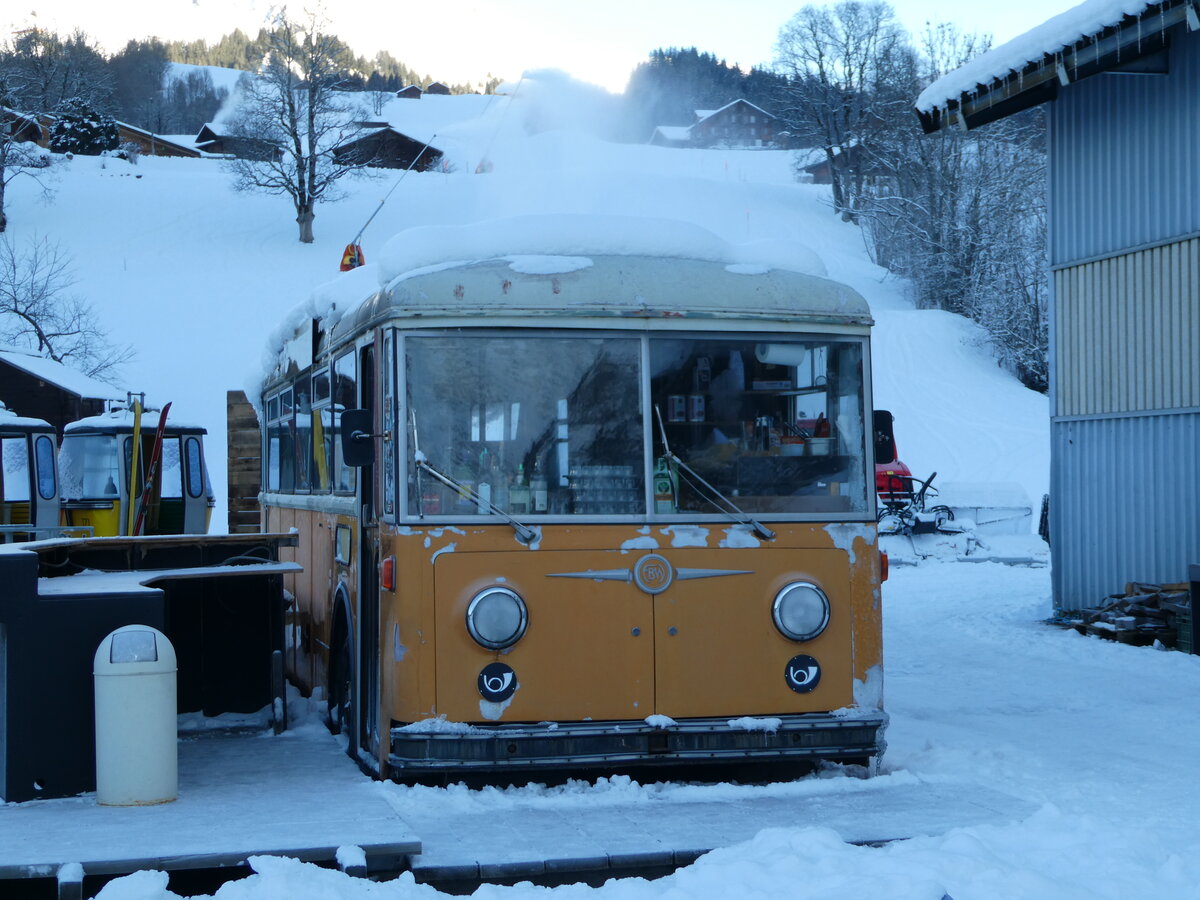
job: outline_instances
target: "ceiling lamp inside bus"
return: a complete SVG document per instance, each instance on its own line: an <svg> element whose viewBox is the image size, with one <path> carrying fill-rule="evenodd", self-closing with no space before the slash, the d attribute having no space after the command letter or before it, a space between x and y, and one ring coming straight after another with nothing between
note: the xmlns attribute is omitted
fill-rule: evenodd
<svg viewBox="0 0 1200 900"><path fill-rule="evenodd" d="M496 650L504 649L513 645L524 635L528 620L527 608L522 598L510 589L499 587L490 587L476 595L469 604L466 616L466 624L471 637L483 647Z"/></svg>
<svg viewBox="0 0 1200 900"><path fill-rule="evenodd" d="M784 587L776 596L772 612L775 625L784 636L794 641L808 641L820 635L825 629L829 621L830 605L827 597L819 588L809 582L794 582Z"/></svg>

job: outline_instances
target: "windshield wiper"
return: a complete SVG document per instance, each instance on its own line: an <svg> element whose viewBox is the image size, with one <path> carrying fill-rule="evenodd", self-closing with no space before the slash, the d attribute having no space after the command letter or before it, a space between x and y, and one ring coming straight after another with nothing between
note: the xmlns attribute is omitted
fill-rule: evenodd
<svg viewBox="0 0 1200 900"><path fill-rule="evenodd" d="M538 533L532 528L520 522L504 510L492 503L490 499L482 496L469 485L442 472L429 463L419 448L414 412L412 419L414 442L414 457L417 470L417 486L418 496L422 496L420 476L422 472L428 472L433 478L476 503L476 508L485 507L491 512L505 519L513 528L520 543L531 544L537 539ZM424 513L422 509L419 516L424 519Z"/></svg>
<svg viewBox="0 0 1200 900"><path fill-rule="evenodd" d="M720 512L739 524L746 526L756 535L764 540L774 540L777 534L755 519L735 504L718 489L707 481L675 454L670 448L659 408L656 404L654 408L660 430L665 459L674 464L690 476L689 484Z"/></svg>

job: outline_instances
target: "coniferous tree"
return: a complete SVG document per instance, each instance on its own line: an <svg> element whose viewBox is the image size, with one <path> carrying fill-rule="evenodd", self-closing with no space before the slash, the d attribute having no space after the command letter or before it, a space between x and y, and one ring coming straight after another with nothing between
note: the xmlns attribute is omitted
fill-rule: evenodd
<svg viewBox="0 0 1200 900"><path fill-rule="evenodd" d="M108 63L114 85L113 105L115 114L121 121L152 131L163 132L166 119L165 111L164 82L169 66L165 46L155 38L144 41L130 40L123 50L112 57Z"/></svg>
<svg viewBox="0 0 1200 900"><path fill-rule="evenodd" d="M69 98L57 106L54 112L55 118L50 130L49 149L56 153L73 153L83 155L96 155L117 149L119 141L118 129L112 117L97 110L81 98Z"/></svg>

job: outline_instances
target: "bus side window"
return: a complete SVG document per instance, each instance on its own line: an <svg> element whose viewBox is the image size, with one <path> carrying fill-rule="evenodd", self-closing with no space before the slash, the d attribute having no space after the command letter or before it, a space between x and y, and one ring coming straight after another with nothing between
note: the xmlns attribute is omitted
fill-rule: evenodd
<svg viewBox="0 0 1200 900"><path fill-rule="evenodd" d="M338 431L340 426L341 411L357 408L357 371L355 353L350 351L336 358L334 367L333 404L333 431ZM334 441L334 491L344 493L354 492L356 486L356 472L354 468L345 465L341 452L340 439Z"/></svg>

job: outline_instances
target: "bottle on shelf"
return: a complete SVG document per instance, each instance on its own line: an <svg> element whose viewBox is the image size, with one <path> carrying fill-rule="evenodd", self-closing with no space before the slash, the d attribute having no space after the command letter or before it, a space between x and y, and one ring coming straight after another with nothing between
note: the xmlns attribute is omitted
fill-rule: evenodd
<svg viewBox="0 0 1200 900"><path fill-rule="evenodd" d="M537 513L545 513L548 508L548 482L540 466L540 461L535 461L533 474L530 483L530 489L533 505L532 512Z"/></svg>
<svg viewBox="0 0 1200 900"><path fill-rule="evenodd" d="M513 515L527 514L530 510L530 493L529 486L525 484L524 468L522 463L518 465L517 473L508 490L508 497L509 509Z"/></svg>

